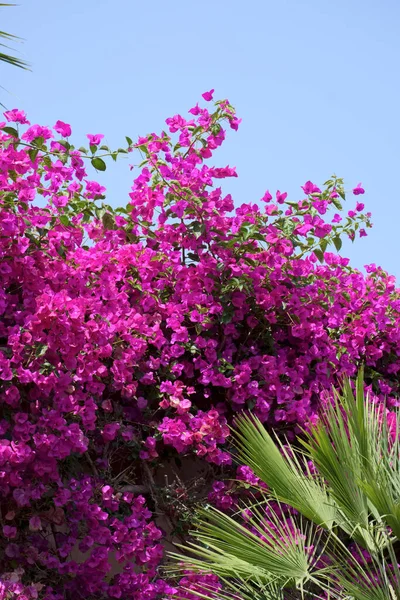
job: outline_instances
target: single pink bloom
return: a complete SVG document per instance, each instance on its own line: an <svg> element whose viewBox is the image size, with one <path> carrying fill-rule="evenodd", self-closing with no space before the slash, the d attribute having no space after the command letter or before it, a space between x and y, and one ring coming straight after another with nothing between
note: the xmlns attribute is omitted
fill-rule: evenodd
<svg viewBox="0 0 400 600"><path fill-rule="evenodd" d="M361 182L353 189L353 194L356 195L360 195L365 193L364 187L363 189Z"/></svg>
<svg viewBox="0 0 400 600"><path fill-rule="evenodd" d="M242 119L239 119L235 117L234 118L230 120L230 128L236 131L238 130L239 126L242 121Z"/></svg>
<svg viewBox="0 0 400 600"><path fill-rule="evenodd" d="M376 264L372 263L368 265L366 265L364 266L366 270L367 273L373 273L377 271L379 267L376 266Z"/></svg>
<svg viewBox="0 0 400 600"><path fill-rule="evenodd" d="M89 140L90 145L99 145L104 137L104 135L102 134L87 134L87 137Z"/></svg>
<svg viewBox="0 0 400 600"><path fill-rule="evenodd" d="M110 413L114 412L113 411L113 407L112 403L110 399L105 399L102 403L101 405L104 411Z"/></svg>
<svg viewBox="0 0 400 600"><path fill-rule="evenodd" d="M148 403L148 401L143 397L139 397L137 400L138 409L139 407L141 410L146 408Z"/></svg>
<svg viewBox="0 0 400 600"><path fill-rule="evenodd" d="M307 181L304 186L301 186L305 194L309 195L313 193L321 193L321 191L315 184L310 181Z"/></svg>
<svg viewBox="0 0 400 600"><path fill-rule="evenodd" d="M12 109L3 113L7 120L7 121L12 122L16 122L22 124L29 124L31 123L27 120L25 112L21 110L16 109Z"/></svg>
<svg viewBox="0 0 400 600"><path fill-rule="evenodd" d="M58 120L54 126L54 130L58 133L64 137L68 137L70 136L72 132L71 127L70 125L59 120Z"/></svg>
<svg viewBox="0 0 400 600"><path fill-rule="evenodd" d="M34 516L30 518L29 523L29 529L32 531L38 531L42 529L42 527L41 520L39 516Z"/></svg>
<svg viewBox="0 0 400 600"><path fill-rule="evenodd" d="M268 189L264 195L261 199L263 201L267 203L271 201L272 200L272 196Z"/></svg>
<svg viewBox="0 0 400 600"><path fill-rule="evenodd" d="M3 533L6 538L12 539L16 537L17 531L16 527L11 526L7 525L4 525L3 528Z"/></svg>
<svg viewBox="0 0 400 600"><path fill-rule="evenodd" d="M200 114L200 110L201 110L198 105L197 103L196 106L191 108L189 111L189 113L194 114L192 115L196 115Z"/></svg>
<svg viewBox="0 0 400 600"><path fill-rule="evenodd" d="M359 202L357 202L356 206L356 210L360 212L363 210L365 205L363 203Z"/></svg>
<svg viewBox="0 0 400 600"><path fill-rule="evenodd" d="M211 89L211 90L202 94L203 99L206 101L211 101L213 98L214 89Z"/></svg>
<svg viewBox="0 0 400 600"><path fill-rule="evenodd" d="M286 193L282 193L278 190L276 193L276 197L277 201L279 204L283 204L285 200L286 199L288 194L285 192Z"/></svg>
<svg viewBox="0 0 400 600"><path fill-rule="evenodd" d="M272 215L277 214L278 210L278 208L276 204L270 204L270 205L266 207L265 211L267 215L271 216Z"/></svg>

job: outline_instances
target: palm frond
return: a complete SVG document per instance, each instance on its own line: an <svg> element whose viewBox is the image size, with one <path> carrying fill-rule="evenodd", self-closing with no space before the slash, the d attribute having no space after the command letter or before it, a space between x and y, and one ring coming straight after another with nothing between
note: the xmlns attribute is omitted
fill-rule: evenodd
<svg viewBox="0 0 400 600"><path fill-rule="evenodd" d="M342 591L342 595L349 596L355 600L400 600L399 570L392 542L389 540L385 551L380 550L370 555L369 562L361 553L356 559L346 547L339 541L335 548L337 562L335 566L333 580Z"/></svg>
<svg viewBox="0 0 400 600"><path fill-rule="evenodd" d="M0 61L25 70L30 70L30 66L28 62L13 55L2 52L0 52ZM4 40L8 42L17 41L23 41L19 37L9 33L0 30L0 39ZM0 8L5 7L9 7L16 6L15 4L5 3L0 3ZM8 49L12 49L6 44L0 42L0 46Z"/></svg>
<svg viewBox="0 0 400 600"><path fill-rule="evenodd" d="M308 581L317 579L323 575L324 569L316 566L320 555L326 545L325 537L330 534L310 523L303 525L302 520L298 523L292 518L283 521L267 501L268 519L257 507L252 507L253 516L246 527L233 518L214 508L200 511L199 527L193 534L195 540L182 547L186 555L169 554L179 563L178 571L183 569L204 572L211 572L226 579L239 578L247 581L251 580L264 588L278 585L282 588L287 587L303 587Z"/></svg>
<svg viewBox="0 0 400 600"><path fill-rule="evenodd" d="M326 406L319 422L312 428L303 444L317 469L319 474L327 481L330 493L339 509L337 519L340 526L346 531L351 533L357 541L367 546L371 546L370 508L367 495L360 484L368 462L370 450L368 443L368 412L365 408L363 388L359 384L363 381L361 372L357 381L357 392L355 397L348 381L345 383L342 395L334 391L334 401Z"/></svg>
<svg viewBox="0 0 400 600"><path fill-rule="evenodd" d="M370 412L370 427L369 436L370 452L369 461L365 468L364 475L360 484L370 503L375 509L384 523L390 527L394 535L400 540L400 448L399 439L400 415L398 410L391 415L395 417L395 431L390 432L386 410L371 405Z"/></svg>
<svg viewBox="0 0 400 600"><path fill-rule="evenodd" d="M302 462L290 446L286 447L277 439L273 440L262 424L256 417L244 415L238 418L236 422L237 429L233 432L236 443L239 458L244 464L249 465L260 479L266 483L280 502L288 504L312 521L317 524L330 529L337 518L337 512L332 499L329 495L323 481L312 476L308 469L306 461Z"/></svg>

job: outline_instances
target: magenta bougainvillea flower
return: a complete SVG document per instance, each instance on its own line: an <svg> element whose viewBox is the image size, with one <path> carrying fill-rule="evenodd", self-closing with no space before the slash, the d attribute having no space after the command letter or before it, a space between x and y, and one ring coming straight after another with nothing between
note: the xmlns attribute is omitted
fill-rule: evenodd
<svg viewBox="0 0 400 600"><path fill-rule="evenodd" d="M89 141L90 145L99 145L104 137L104 135L102 134L87 134L87 137Z"/></svg>
<svg viewBox="0 0 400 600"><path fill-rule="evenodd" d="M58 120L54 126L54 130L58 133L63 137L68 137L70 136L72 132L71 127L70 125L62 121Z"/></svg>

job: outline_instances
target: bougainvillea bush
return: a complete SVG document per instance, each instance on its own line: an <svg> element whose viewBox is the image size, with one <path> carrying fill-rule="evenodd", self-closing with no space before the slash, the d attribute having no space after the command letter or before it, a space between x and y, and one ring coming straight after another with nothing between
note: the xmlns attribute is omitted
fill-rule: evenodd
<svg viewBox="0 0 400 600"><path fill-rule="evenodd" d="M308 181L293 201L280 191L235 208L233 199L222 191L219 180L237 175L234 167L214 167L211 159L225 138L225 126L234 130L241 124L228 100L212 103L212 91L203 94L203 102L190 109L188 120L179 115L167 119L167 132L148 134L115 151L104 145L102 134L88 134L88 148L71 145L71 125L58 121L52 128L30 124L22 110L6 111L0 137L0 495L1 499L0 598L57 600L63 598L164 598L173 593L161 571L166 532L159 525L159 513L165 512L174 532L187 517L193 495L179 478L161 488L156 469L169 460L190 457L193 463L208 465L212 478L229 469L229 424L235 413L250 409L267 426L290 436L316 420L320 401L343 375L352 377L364 362L367 386L378 401L388 395L393 405L399 397L400 299L393 277L371 264L366 275L352 268L339 254L343 237L363 237L371 223L360 199L364 191L360 183L352 190L349 210L344 211L345 184L334 176L320 188ZM116 209L105 203L106 189L92 177L125 156L133 166L134 181L125 206ZM217 482L211 492L212 500L230 506L225 483ZM186 577L195 587L197 575Z"/></svg>

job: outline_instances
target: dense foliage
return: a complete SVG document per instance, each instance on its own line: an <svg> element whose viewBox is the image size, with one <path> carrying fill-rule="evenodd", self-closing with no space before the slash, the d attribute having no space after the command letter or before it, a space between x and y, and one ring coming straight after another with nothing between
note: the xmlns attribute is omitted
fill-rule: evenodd
<svg viewBox="0 0 400 600"><path fill-rule="evenodd" d="M212 475L232 462L226 446L232 414L251 408L263 423L289 435L316 421L320 400L341 376L353 376L365 362L367 383L377 400L388 394L395 405L399 396L400 298L393 278L372 264L365 275L351 268L348 260L338 256L342 236L362 237L371 224L360 198L364 191L359 183L351 209L343 215L344 186L335 176L321 189L309 181L303 186L301 200L291 201L280 191L236 208L230 195L223 195L218 180L236 176L235 168L210 166L209 160L225 139L225 124L236 130L240 122L228 101L220 101L211 110L195 105L187 121L180 114L166 120L169 132L152 133L113 152L104 144L102 134L88 134L89 149L72 146L70 125L59 121L52 128L30 124L22 110L6 111L0 134L0 492L1 498L0 597L38 598L159 598L172 591L160 576L163 532L152 516L166 511L173 531L184 528L191 497L183 480L161 490L157 481L157 467L178 454L204 459ZM126 207L116 209L104 203L106 189L89 175L93 169L105 171L108 158L116 160L125 155L141 157ZM226 496L224 484L217 484L212 494ZM212 91L202 95L206 102L212 102Z"/></svg>

